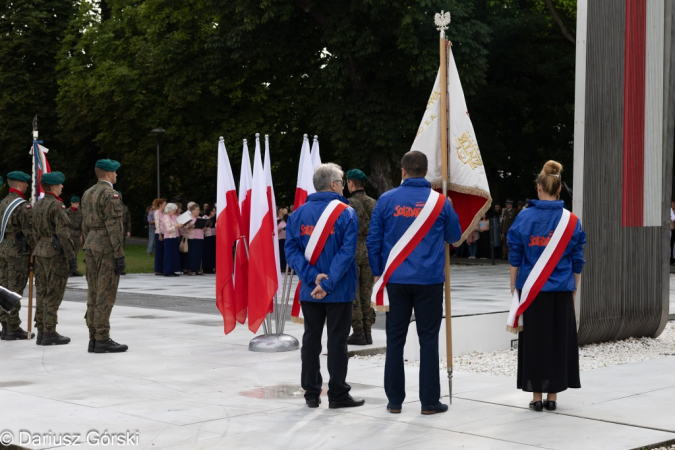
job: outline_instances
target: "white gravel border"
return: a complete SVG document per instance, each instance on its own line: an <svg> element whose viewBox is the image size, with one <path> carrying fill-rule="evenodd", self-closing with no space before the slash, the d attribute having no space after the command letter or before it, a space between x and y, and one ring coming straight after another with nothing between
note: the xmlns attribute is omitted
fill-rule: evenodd
<svg viewBox="0 0 675 450"><path fill-rule="evenodd" d="M579 356L580 370L582 371L661 358L669 356L675 356L675 322L668 322L662 334L656 339L646 337L640 338L630 338L625 340L587 345L579 348ZM497 376L517 377L517 350L510 349L485 353L475 352L467 353L454 357L454 370L458 372L479 373ZM352 358L379 362L384 362L386 356L381 354L369 356L355 356ZM406 360L404 365L419 367L419 360ZM441 360L441 370L446 368L445 360ZM669 448L675 448L674 444Z"/></svg>

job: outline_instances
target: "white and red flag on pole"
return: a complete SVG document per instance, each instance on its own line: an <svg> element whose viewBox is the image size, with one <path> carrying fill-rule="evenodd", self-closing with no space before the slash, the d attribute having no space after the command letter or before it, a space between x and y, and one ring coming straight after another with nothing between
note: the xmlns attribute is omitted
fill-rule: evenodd
<svg viewBox="0 0 675 450"><path fill-rule="evenodd" d="M277 217L276 213L277 209L273 184L271 169L271 163L269 145L269 136L265 134L265 150L264 169L267 193L269 207L271 212L270 217L272 224L276 274L276 282L280 291L282 286L279 282L280 266L279 244L277 224Z"/></svg>
<svg viewBox="0 0 675 450"><path fill-rule="evenodd" d="M313 168L311 160L310 146L307 135L305 134L302 143L296 188L294 200L294 210L304 204L308 195L315 192L313 184Z"/></svg>
<svg viewBox="0 0 675 450"><path fill-rule="evenodd" d="M272 306L272 300L278 289L278 272L275 266L274 237L274 212L270 210L265 177L259 141L257 136L254 162L253 179L251 193L251 204L249 242L250 251L248 281L248 315L249 329L256 333Z"/></svg>
<svg viewBox="0 0 675 450"><path fill-rule="evenodd" d="M245 322L247 314L248 298L248 286L249 256L247 248L249 241L248 237L250 220L251 200L252 173L248 148L246 139L243 139L243 145L239 189L239 202L240 216L239 227L240 235L236 245L235 268L235 300L236 320L241 323Z"/></svg>
<svg viewBox="0 0 675 450"><path fill-rule="evenodd" d="M225 335L229 333L235 329L237 312L235 302L235 293L233 275L234 266L233 253L233 248L240 235L239 228L239 206L233 174L223 138L221 137L218 146L217 206L216 227L216 264L218 268L216 275L216 304L222 315Z"/></svg>
<svg viewBox="0 0 675 450"><path fill-rule="evenodd" d="M469 115L451 47L448 46L448 124L448 149L441 149L440 116L441 101L440 70L438 74L421 123L411 149L425 153L428 159L428 172L426 178L434 188L440 188L442 184L442 151L448 151L448 195L458 216L463 235L455 245L464 241L470 232L472 232L483 214L489 209L492 201L483 162Z"/></svg>
<svg viewBox="0 0 675 450"><path fill-rule="evenodd" d="M36 142L35 141L30 150L30 154L34 159L36 171L37 172L34 176L34 193L38 193L35 196L35 201L44 197L44 193L41 186L40 181L42 174L51 172L50 166L47 159L46 155L50 150Z"/></svg>
<svg viewBox="0 0 675 450"><path fill-rule="evenodd" d="M312 168L315 169L321 164L321 160L319 146L318 137L319 136L315 135L313 141L312 147L311 148L311 152Z"/></svg>

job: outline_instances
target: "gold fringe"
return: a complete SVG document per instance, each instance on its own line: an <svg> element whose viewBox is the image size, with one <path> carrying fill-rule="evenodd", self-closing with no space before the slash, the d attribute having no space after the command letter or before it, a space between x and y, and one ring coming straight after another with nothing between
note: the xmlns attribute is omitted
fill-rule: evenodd
<svg viewBox="0 0 675 450"><path fill-rule="evenodd" d="M291 320L293 323L300 324L304 324L304 318L299 317L291 316Z"/></svg>
<svg viewBox="0 0 675 450"><path fill-rule="evenodd" d="M374 310L378 312L389 312L389 306L387 305L378 305L374 302L371 302L371 305Z"/></svg>
<svg viewBox="0 0 675 450"><path fill-rule="evenodd" d="M522 325L515 328L508 325L506 327L506 331L514 334L518 334L519 332L523 331L523 327Z"/></svg>

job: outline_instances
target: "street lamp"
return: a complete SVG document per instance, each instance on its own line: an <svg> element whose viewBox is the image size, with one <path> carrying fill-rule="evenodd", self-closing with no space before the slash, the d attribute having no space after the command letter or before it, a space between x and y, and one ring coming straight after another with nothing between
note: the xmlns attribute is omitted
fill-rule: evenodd
<svg viewBox="0 0 675 450"><path fill-rule="evenodd" d="M160 198L160 157L159 144L158 133L165 133L165 130L161 128L155 128L151 130L151 133L155 133L156 148L157 156L157 198Z"/></svg>

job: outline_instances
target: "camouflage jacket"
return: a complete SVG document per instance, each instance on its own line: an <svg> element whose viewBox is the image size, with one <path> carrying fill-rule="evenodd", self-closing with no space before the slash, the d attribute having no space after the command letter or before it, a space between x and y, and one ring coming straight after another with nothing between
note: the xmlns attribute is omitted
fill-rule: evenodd
<svg viewBox="0 0 675 450"><path fill-rule="evenodd" d="M5 256L15 257L20 256L30 255L30 249L35 247L35 238L32 226L32 209L29 201L18 206L11 215L5 231L5 236L0 246ZM21 196L11 191L0 203L0 221L4 216L5 212L10 204ZM17 233L21 232L26 239L27 246L22 248L21 242L15 239Z"/></svg>
<svg viewBox="0 0 675 450"><path fill-rule="evenodd" d="M65 211L66 207L58 197L50 194L46 194L43 199L39 200L33 209L33 228L38 241L34 251L34 256L45 257L52 257L60 255L64 256L69 260L75 258L74 248L70 236L70 221ZM54 246L52 240L55 235L61 246L62 250L57 250Z"/></svg>
<svg viewBox="0 0 675 450"><path fill-rule="evenodd" d="M516 217L519 211L512 207L511 209L505 209L502 211L502 215L501 234L507 234Z"/></svg>
<svg viewBox="0 0 675 450"><path fill-rule="evenodd" d="M74 211L72 208L67 208L66 211L70 221L70 230L71 238L79 237L82 232L82 214L81 207Z"/></svg>
<svg viewBox="0 0 675 450"><path fill-rule="evenodd" d="M123 242L123 234L124 230L123 219L123 204L117 192L113 189L112 185L104 181L100 181L84 193L81 202L83 220L82 229L85 241L83 249L109 254L115 258L124 257Z"/></svg>
<svg viewBox="0 0 675 450"><path fill-rule="evenodd" d="M125 237L127 233L130 233L131 227L131 222L129 209L125 204L123 207L123 215L124 235Z"/></svg>
<svg viewBox="0 0 675 450"><path fill-rule="evenodd" d="M359 223L359 229L356 253L356 259L360 262L368 258L367 248L365 242L369 232L371 216L376 203L376 200L366 195L365 190L359 190L352 193L351 197L348 200L350 205L355 211L357 215Z"/></svg>

